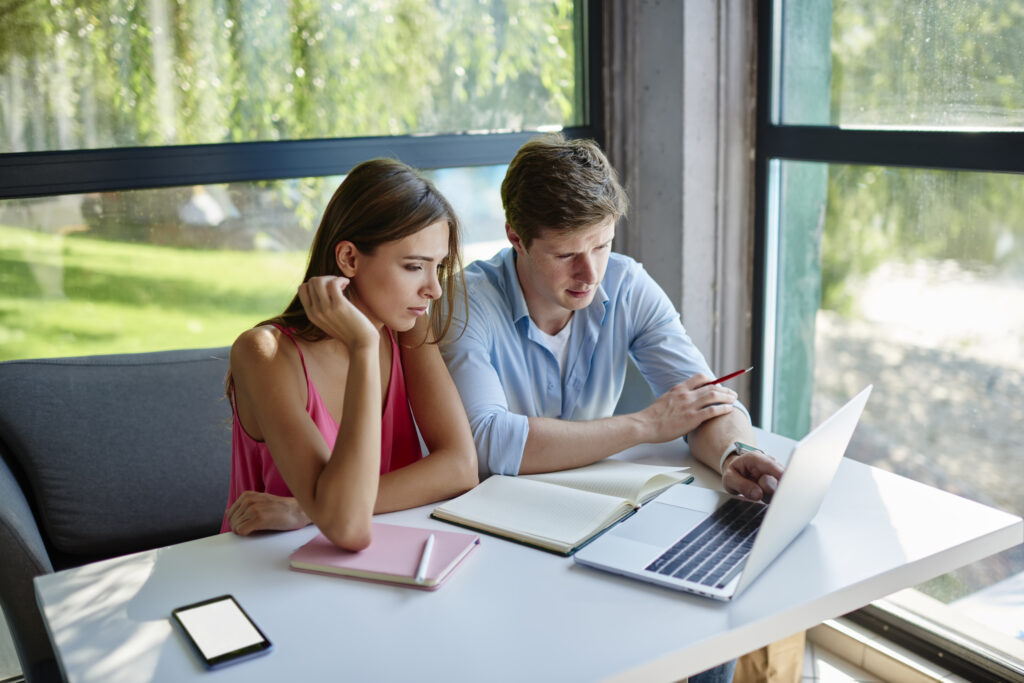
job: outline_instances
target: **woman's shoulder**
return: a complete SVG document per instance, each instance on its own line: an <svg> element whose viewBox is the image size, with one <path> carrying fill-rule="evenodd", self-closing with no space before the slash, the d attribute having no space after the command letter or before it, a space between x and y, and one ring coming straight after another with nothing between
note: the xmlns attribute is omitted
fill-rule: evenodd
<svg viewBox="0 0 1024 683"><path fill-rule="evenodd" d="M240 334L231 347L230 360L233 372L258 367L266 368L290 365L291 357L297 354L295 345L281 329L272 325L261 325L247 330Z"/></svg>

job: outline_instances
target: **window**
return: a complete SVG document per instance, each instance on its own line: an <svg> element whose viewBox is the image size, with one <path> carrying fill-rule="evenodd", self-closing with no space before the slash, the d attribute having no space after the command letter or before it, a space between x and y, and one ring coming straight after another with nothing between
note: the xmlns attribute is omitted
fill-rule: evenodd
<svg viewBox="0 0 1024 683"><path fill-rule="evenodd" d="M148 2L22 2L12 11L25 35L9 44L0 95L5 103L3 152L169 145L504 130L533 130L547 126L569 127L584 123L576 95L573 5L571 1L479 3L475 0L342 2L316 0L226 2L215 0L155 0ZM472 40L447 40L448 36L472 36Z"/></svg>
<svg viewBox="0 0 1024 683"><path fill-rule="evenodd" d="M515 149L539 131L552 130L601 139L599 80L590 78L601 55L597 2L533 0L332 1L114 0L78 1L13 3L0 20L0 359L227 345L243 329L282 310L305 268L306 251L329 195L352 166L368 158L391 155L428 172L461 214L467 257L483 256L504 238L498 186Z"/></svg>
<svg viewBox="0 0 1024 683"><path fill-rule="evenodd" d="M865 384L877 385L847 456L1021 515L1024 498L1014 494L1024 466L1021 391L1024 381L1024 99L1019 81L1024 65L1018 41L1024 32L1024 2L907 3L854 0L814 3L777 0L759 20L759 75L758 210L763 308L759 312L764 352L758 410L762 424L797 438ZM944 652L943 665L965 676L1024 674L1018 604L1024 596L1024 548L1018 547L934 580L853 616L885 628L931 653Z"/></svg>
<svg viewBox="0 0 1024 683"><path fill-rule="evenodd" d="M343 175L316 178L102 192L0 202L0 359L51 357L226 345L241 331L285 309L305 271L308 249L321 212ZM505 165L440 169L424 172L451 201L463 224L464 259L487 257L505 241L499 189Z"/></svg>

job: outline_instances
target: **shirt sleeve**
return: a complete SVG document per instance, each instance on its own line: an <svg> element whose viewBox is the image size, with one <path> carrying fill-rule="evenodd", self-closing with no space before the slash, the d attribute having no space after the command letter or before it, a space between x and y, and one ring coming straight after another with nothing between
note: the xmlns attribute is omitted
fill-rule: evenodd
<svg viewBox="0 0 1024 683"><path fill-rule="evenodd" d="M457 314L453 322L453 338L442 343L441 352L458 390L469 420L478 456L478 471L481 479L493 474L518 475L529 429L528 416L511 413L499 374L491 362L491 346L487 329L491 321L476 308L470 315L471 322L459 337L458 332L463 329L463 321Z"/></svg>
<svg viewBox="0 0 1024 683"><path fill-rule="evenodd" d="M630 343L630 355L656 396L660 396L676 385L699 373L714 377L713 373L704 356L686 332L679 315L666 294L641 265L637 265L628 299L630 303L634 327ZM749 418L749 411L738 401L735 405Z"/></svg>

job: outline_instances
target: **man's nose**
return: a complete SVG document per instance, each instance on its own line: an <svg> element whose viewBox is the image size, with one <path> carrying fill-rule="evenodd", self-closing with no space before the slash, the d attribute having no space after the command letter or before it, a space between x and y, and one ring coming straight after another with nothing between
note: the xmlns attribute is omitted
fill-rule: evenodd
<svg viewBox="0 0 1024 683"><path fill-rule="evenodd" d="M596 278L596 267L593 258L588 255L582 255L577 259L575 276L578 281L590 284L594 283Z"/></svg>

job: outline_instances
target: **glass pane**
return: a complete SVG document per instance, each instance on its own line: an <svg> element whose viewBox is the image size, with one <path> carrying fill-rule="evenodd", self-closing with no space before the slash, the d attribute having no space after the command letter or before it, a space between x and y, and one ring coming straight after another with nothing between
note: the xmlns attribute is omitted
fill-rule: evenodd
<svg viewBox="0 0 1024 683"><path fill-rule="evenodd" d="M220 0L90 0L30 0L11 4L0 23L0 152L11 152L499 130L531 130L584 124L578 102L576 16L572 0L351 0L248 0L239 3Z"/></svg>
<svg viewBox="0 0 1024 683"><path fill-rule="evenodd" d="M323 210L342 176L298 180L187 187L0 201L0 360L134 352L227 345L243 330L283 310L305 271L308 248ZM505 166L442 170L431 173L464 222L464 258L489 256L504 239L504 222L498 190Z"/></svg>
<svg viewBox="0 0 1024 683"><path fill-rule="evenodd" d="M1024 323L1024 176L786 162L782 163L776 360L780 369L774 378L774 426L799 437L869 382L876 386L847 456L1021 516L1024 511ZM1024 545L920 585L919 590L1013 638L1020 638L1020 604L1024 594ZM786 368L782 363L788 357L799 359Z"/></svg>
<svg viewBox="0 0 1024 683"><path fill-rule="evenodd" d="M435 184L440 192L449 200L459 217L463 233L463 260L465 264L477 259L487 259L504 246L509 246L504 227L505 222L500 193L500 186L507 170L507 164L483 167L438 169L424 172Z"/></svg>
<svg viewBox="0 0 1024 683"><path fill-rule="evenodd" d="M957 0L946 2L887 0L834 0L830 3L785 2L783 9L781 114L783 123L853 127L916 129L1021 129L1024 125L1024 50L1019 49L1024 29L1024 3L1020 0Z"/></svg>

